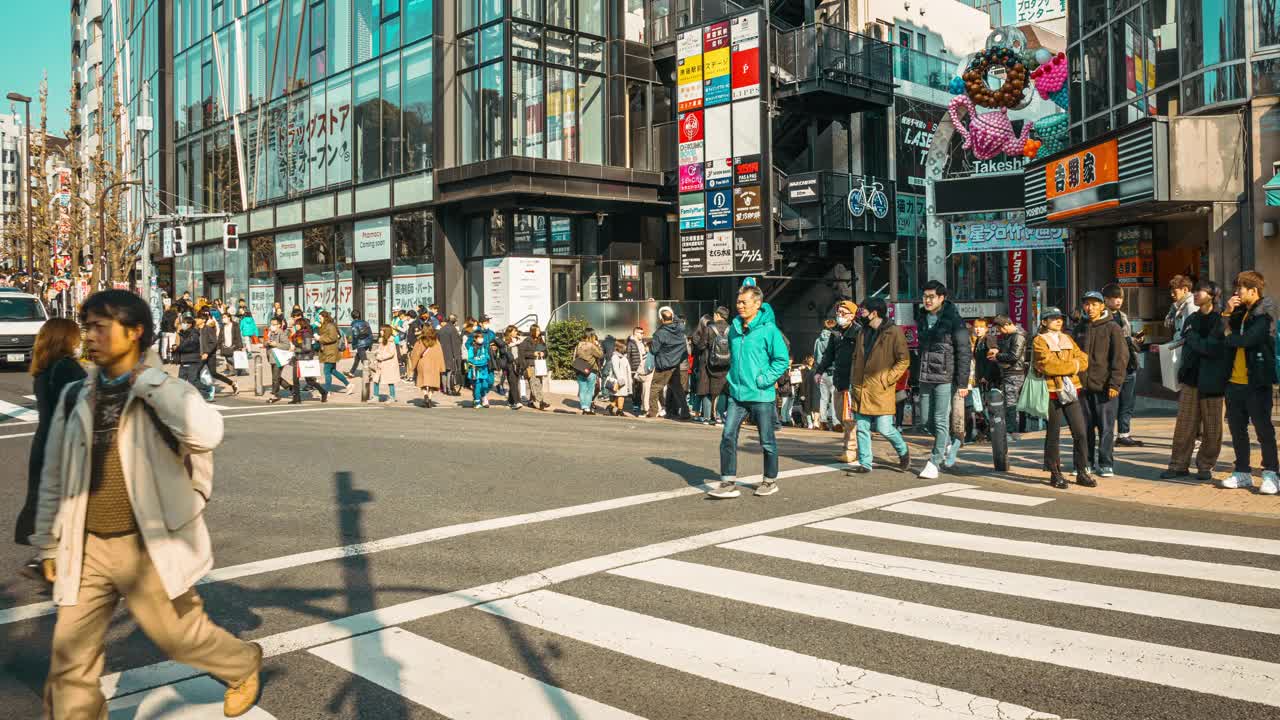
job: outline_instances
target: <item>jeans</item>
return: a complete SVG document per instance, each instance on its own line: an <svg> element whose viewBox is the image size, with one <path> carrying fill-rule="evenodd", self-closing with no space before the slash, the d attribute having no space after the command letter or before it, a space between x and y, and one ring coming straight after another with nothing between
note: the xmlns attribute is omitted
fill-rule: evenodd
<svg viewBox="0 0 1280 720"><path fill-rule="evenodd" d="M834 398L835 396L834 383L829 373L825 373L821 376L821 380L817 385L819 396L819 422L834 426L837 422Z"/></svg>
<svg viewBox="0 0 1280 720"><path fill-rule="evenodd" d="M722 479L734 480L737 473L737 444L739 432L742 424L749 414L758 427L759 441L764 455L763 474L765 479L776 480L778 473L778 457L775 430L776 410L773 402L740 402L729 396L720 446L720 472Z"/></svg>
<svg viewBox="0 0 1280 720"><path fill-rule="evenodd" d="M389 396L393 403L396 399L396 387L395 383L388 383ZM377 398L381 398L380 388L380 384L376 382L373 385L373 397Z"/></svg>
<svg viewBox="0 0 1280 720"><path fill-rule="evenodd" d="M724 393L718 396L707 395L702 397L701 403L702 415L704 422L716 420L723 421L727 406L728 395Z"/></svg>
<svg viewBox="0 0 1280 720"><path fill-rule="evenodd" d="M578 390L578 394L580 409L584 411L592 411L593 407L592 403L595 395L596 386L598 375L594 372L585 377L577 376Z"/></svg>
<svg viewBox="0 0 1280 720"><path fill-rule="evenodd" d="M1280 472L1280 462L1277 458L1276 434L1271 420L1272 392L1270 387L1258 388L1229 383L1226 390L1226 418L1236 456L1234 467L1235 472L1251 473L1250 448L1248 431L1250 423L1254 427L1261 453L1263 471Z"/></svg>
<svg viewBox="0 0 1280 720"><path fill-rule="evenodd" d="M1046 468L1052 471L1056 469L1060 470L1060 428L1064 419L1068 425L1072 438L1074 469L1076 473L1083 473L1088 471L1088 459L1085 452L1085 444L1082 437L1085 433L1085 415L1083 411L1083 400L1064 405L1055 399L1050 398L1046 429L1044 459Z"/></svg>
<svg viewBox="0 0 1280 720"><path fill-rule="evenodd" d="M1097 392L1079 391L1085 424L1088 458L1091 462L1096 459L1098 466L1112 467L1114 463L1114 446L1117 408L1119 404L1119 398L1108 398L1106 392Z"/></svg>
<svg viewBox="0 0 1280 720"><path fill-rule="evenodd" d="M1131 423L1136 403L1136 386L1137 374L1135 370L1127 374L1118 398L1117 429L1120 437L1129 436L1131 429Z"/></svg>
<svg viewBox="0 0 1280 720"><path fill-rule="evenodd" d="M354 352L352 363L348 371L348 373L352 376L358 375L362 364L366 362L368 358L368 348L356 348Z"/></svg>
<svg viewBox="0 0 1280 720"><path fill-rule="evenodd" d="M781 398L781 406L778 411L779 425L792 425L792 411L794 407L795 396L785 396Z"/></svg>
<svg viewBox="0 0 1280 720"><path fill-rule="evenodd" d="M871 416L860 414L855 414L858 462L862 467L871 468L873 461L873 455L871 443L871 430L873 425L878 433L887 440L900 457L908 454L908 447L899 431L894 425L892 415Z"/></svg>
<svg viewBox="0 0 1280 720"><path fill-rule="evenodd" d="M335 376L343 382L344 386L350 386L349 380L342 372L337 369L337 363L331 363L325 362L323 366L324 387L328 390L332 391L332 379Z"/></svg>
<svg viewBox="0 0 1280 720"><path fill-rule="evenodd" d="M202 361L197 363L184 363L179 366L179 378L188 382L200 392L202 396L207 396L211 389L202 382L200 378L200 369L205 366Z"/></svg>
<svg viewBox="0 0 1280 720"><path fill-rule="evenodd" d="M945 463L945 457L951 442L950 428L951 405L953 396L951 383L935 384L921 383L920 390L921 416L925 419L927 430L935 437L929 460L937 467L942 467Z"/></svg>

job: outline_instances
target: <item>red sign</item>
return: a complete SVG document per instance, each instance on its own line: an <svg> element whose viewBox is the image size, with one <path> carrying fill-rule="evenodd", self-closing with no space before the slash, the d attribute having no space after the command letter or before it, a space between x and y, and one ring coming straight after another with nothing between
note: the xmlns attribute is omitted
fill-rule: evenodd
<svg viewBox="0 0 1280 720"><path fill-rule="evenodd" d="M679 142L683 143L696 142L704 139L704 119L702 109L681 114L679 121Z"/></svg>
<svg viewBox="0 0 1280 720"><path fill-rule="evenodd" d="M708 53L712 51L728 46L730 38L730 23L726 21L707 26L704 30L704 53Z"/></svg>
<svg viewBox="0 0 1280 720"><path fill-rule="evenodd" d="M753 47L732 53L731 66L731 86L734 90L748 88L757 87L760 81L759 58L759 47Z"/></svg>
<svg viewBox="0 0 1280 720"><path fill-rule="evenodd" d="M1007 252L1008 268L1008 283L1011 285L1025 285L1027 282L1027 263L1029 260L1029 253L1025 250L1011 250Z"/></svg>
<svg viewBox="0 0 1280 720"><path fill-rule="evenodd" d="M1028 328L1030 307L1028 291L1030 252L1026 250L1009 250L1007 254L1008 276L1008 308L1010 320L1024 328Z"/></svg>

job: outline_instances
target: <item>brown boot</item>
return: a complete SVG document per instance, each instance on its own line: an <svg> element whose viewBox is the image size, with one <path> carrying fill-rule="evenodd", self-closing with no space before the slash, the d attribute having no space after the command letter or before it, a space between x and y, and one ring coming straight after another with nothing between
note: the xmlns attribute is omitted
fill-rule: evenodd
<svg viewBox="0 0 1280 720"><path fill-rule="evenodd" d="M260 678L260 672L262 664L263 648L257 643L250 643L256 651L258 658L255 668L249 676L238 683L229 686L224 696L224 717L238 717L244 715L257 703L261 691Z"/></svg>

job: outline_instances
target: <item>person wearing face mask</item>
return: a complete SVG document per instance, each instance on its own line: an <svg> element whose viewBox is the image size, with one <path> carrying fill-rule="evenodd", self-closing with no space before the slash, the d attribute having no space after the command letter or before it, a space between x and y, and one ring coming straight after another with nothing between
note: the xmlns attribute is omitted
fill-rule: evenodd
<svg viewBox="0 0 1280 720"><path fill-rule="evenodd" d="M940 469L951 470L951 465L946 462L951 443L951 412L953 403L964 401L968 394L969 379L971 372L971 349L968 329L954 304L949 300L947 287L939 281L931 280L925 284L922 300L923 307L916 320L919 336L919 377L921 400L921 413L935 438L930 458L918 476L923 479L937 479Z"/></svg>
<svg viewBox="0 0 1280 720"><path fill-rule="evenodd" d="M856 452L853 448L855 424L848 396L850 388L854 352L861 330L857 320L858 306L850 300L844 300L837 304L835 321L836 327L825 357L826 364L820 368L823 375L830 375L832 379L837 421L836 428L843 433L843 446L845 450L838 458L840 462L851 463L856 462Z"/></svg>
<svg viewBox="0 0 1280 720"><path fill-rule="evenodd" d="M818 426L824 430L829 430L836 424L834 405L834 387L831 375L823 372L820 368L827 366L827 357L831 350L832 340L836 332L836 320L828 318L823 323L823 328L814 344L815 372L815 383L818 395L817 401L818 407Z"/></svg>

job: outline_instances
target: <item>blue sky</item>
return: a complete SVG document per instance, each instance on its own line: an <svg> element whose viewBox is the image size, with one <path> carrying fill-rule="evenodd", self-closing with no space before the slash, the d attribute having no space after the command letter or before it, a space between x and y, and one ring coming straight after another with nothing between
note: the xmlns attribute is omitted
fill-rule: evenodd
<svg viewBox="0 0 1280 720"><path fill-rule="evenodd" d="M32 123L38 125L38 87L44 72L48 72L49 94L49 128L51 133L64 134L69 124L67 109L70 99L70 44L71 33L69 3L64 0L0 0L0 30L3 34L2 57L0 64L0 113L9 114L11 103L3 97L13 91L32 97ZM16 109L21 113L21 104Z"/></svg>

